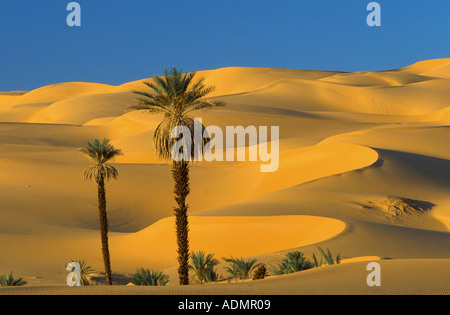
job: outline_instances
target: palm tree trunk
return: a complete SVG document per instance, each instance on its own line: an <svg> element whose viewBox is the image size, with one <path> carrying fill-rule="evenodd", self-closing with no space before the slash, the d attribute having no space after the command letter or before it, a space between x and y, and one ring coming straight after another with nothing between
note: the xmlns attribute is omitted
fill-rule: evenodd
<svg viewBox="0 0 450 315"><path fill-rule="evenodd" d="M176 230L178 250L177 249L178 255L179 269L178 267L179 281L180 285L189 285L189 270L188 266L189 262L189 243L188 234L189 230L187 209L188 211L188 205L186 205L186 198L190 192L189 183L189 163L184 161L178 162L173 162L172 174L174 181L174 188L175 200L177 203L178 207L174 209L176 222Z"/></svg>
<svg viewBox="0 0 450 315"><path fill-rule="evenodd" d="M101 236L102 250L105 270L106 278L106 285L112 285L112 276L111 269L109 248L108 241L108 222L106 208L106 197L104 180L105 179L101 178L98 183L98 193L99 215L99 220L100 224Z"/></svg>

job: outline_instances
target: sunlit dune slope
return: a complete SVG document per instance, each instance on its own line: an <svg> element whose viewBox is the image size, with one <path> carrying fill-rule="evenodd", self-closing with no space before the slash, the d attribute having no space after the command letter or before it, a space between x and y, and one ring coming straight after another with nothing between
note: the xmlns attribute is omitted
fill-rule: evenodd
<svg viewBox="0 0 450 315"><path fill-rule="evenodd" d="M206 217L192 216L190 220L190 248L196 252L200 250L215 254L218 258L227 257L241 257L259 255L312 244L328 239L342 232L345 228L345 224L339 220L309 216L292 216L248 217L244 216L230 217L218 217L214 216ZM132 265L143 264L158 268L176 265L176 240L173 231L173 216L160 221L145 229L136 233L116 239L112 251L119 253L122 258L118 260L118 264Z"/></svg>
<svg viewBox="0 0 450 315"><path fill-rule="evenodd" d="M412 65L400 69L400 71L410 73L417 74L434 77L439 78L450 78L450 58L444 58L442 59L435 59L418 62Z"/></svg>

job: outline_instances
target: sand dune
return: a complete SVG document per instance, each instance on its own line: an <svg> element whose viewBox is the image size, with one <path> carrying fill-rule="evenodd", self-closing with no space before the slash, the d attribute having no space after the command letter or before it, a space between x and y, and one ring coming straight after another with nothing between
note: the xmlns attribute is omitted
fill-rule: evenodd
<svg viewBox="0 0 450 315"><path fill-rule="evenodd" d="M418 62L412 65L406 67L400 70L403 72L425 75L441 78L450 78L449 72L450 68L450 63L448 58L444 59L435 59Z"/></svg>
<svg viewBox="0 0 450 315"><path fill-rule="evenodd" d="M190 248L196 252L200 250L215 254L218 258L227 257L242 257L260 255L280 251L285 249L305 246L329 239L341 233L345 228L345 224L339 220L310 216L275 216L265 217L229 216L225 217L215 216L192 216L190 222ZM112 248L115 253L119 253L122 258L115 263L127 265L146 262L146 264L159 269L177 264L176 257L176 242L175 235L172 230L174 218L169 217L159 221L147 228L136 233L119 237L113 242L117 245Z"/></svg>
<svg viewBox="0 0 450 315"><path fill-rule="evenodd" d="M402 72L357 72L355 73L347 73L339 74L324 78L320 79L321 81L337 83L345 85L362 86L402 86L414 83L426 81L436 79L433 77L429 77L421 75Z"/></svg>
<svg viewBox="0 0 450 315"><path fill-rule="evenodd" d="M198 72L217 88L213 95L228 103L225 108L211 112L198 112L205 125L228 126L280 126L280 166L276 173L260 173L260 162L199 162L191 167L191 193L188 200L191 214L191 249L215 253L217 258L228 256L256 257L259 261L271 264L279 262L287 251L298 249L310 256L321 246L341 255L349 263L284 277L275 277L253 284L251 292L248 284L216 284L194 287L190 293L260 293L266 294L301 293L449 293L448 276L450 213L450 157L449 140L450 58L420 62L404 68L377 72L363 71L353 73L260 68L228 68ZM30 285L16 290L0 289L0 293L70 293L64 289L65 265L71 259L84 259L97 270L102 270L95 185L83 181L82 170L90 163L75 151L89 139L107 137L125 153L114 162L120 173L119 181L107 184L111 252L113 271L116 275L128 275L140 267L164 269L173 280L167 289L116 287L109 293L188 293L176 285L176 265L172 210L174 206L170 165L157 159L152 143L153 132L162 117L126 111L135 98L131 91L145 89L144 79L118 86L77 82L61 83L29 91L0 92L0 274L11 271L26 278ZM364 284L365 260L378 260L387 269L382 289L374 292ZM406 270L416 276L409 278L398 270Z"/></svg>

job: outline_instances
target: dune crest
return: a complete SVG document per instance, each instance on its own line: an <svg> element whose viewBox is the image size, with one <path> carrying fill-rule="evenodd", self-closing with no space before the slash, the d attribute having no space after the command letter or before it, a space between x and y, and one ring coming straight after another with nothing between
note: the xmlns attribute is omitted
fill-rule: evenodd
<svg viewBox="0 0 450 315"><path fill-rule="evenodd" d="M436 59L421 61L409 66L405 67L400 70L405 72L424 75L432 76L440 78L450 78L450 58L444 58L440 59Z"/></svg>

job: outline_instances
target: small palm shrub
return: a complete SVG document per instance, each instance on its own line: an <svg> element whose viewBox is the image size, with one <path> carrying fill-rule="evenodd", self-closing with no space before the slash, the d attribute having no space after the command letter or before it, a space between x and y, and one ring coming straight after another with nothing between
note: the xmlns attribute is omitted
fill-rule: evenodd
<svg viewBox="0 0 450 315"><path fill-rule="evenodd" d="M0 278L0 286L22 286L28 283L21 278L14 278L12 272L11 272L7 275L1 275Z"/></svg>
<svg viewBox="0 0 450 315"><path fill-rule="evenodd" d="M81 283L83 286L87 285L91 285L89 278L89 277L95 273L95 270L90 266L83 260L71 260L71 262L75 262L79 264L80 266ZM74 271L74 267L73 270L71 271Z"/></svg>
<svg viewBox="0 0 450 315"><path fill-rule="evenodd" d="M262 264L257 268L253 274L253 280L258 280L265 279L265 278L267 275L267 269L265 265L263 264Z"/></svg>
<svg viewBox="0 0 450 315"><path fill-rule="evenodd" d="M330 265L336 264L340 264L340 254L338 254L334 259L328 247L326 254L325 252L322 248L318 247L319 252L321 257L320 260L320 262L314 254L313 255L314 265L317 267L319 267L323 265L323 264Z"/></svg>
<svg viewBox="0 0 450 315"><path fill-rule="evenodd" d="M139 268L137 272L130 281L135 285L150 286L164 286L168 284L169 280L169 276L164 274L162 271L148 270L150 269Z"/></svg>
<svg viewBox="0 0 450 315"><path fill-rule="evenodd" d="M275 275L279 275L293 273L312 268L315 266L309 259L304 258L304 254L299 251L294 251L292 252L288 252L285 257L280 264L276 267L271 267L270 272Z"/></svg>
<svg viewBox="0 0 450 315"><path fill-rule="evenodd" d="M257 260L258 259L251 258L246 261L242 258L239 259L231 257L232 258L223 258L226 262L230 263L226 270L231 276L231 278L243 280L247 279L252 271L260 265L261 264L256 264Z"/></svg>
<svg viewBox="0 0 450 315"><path fill-rule="evenodd" d="M189 269L193 271L193 275L192 280L202 284L206 282L213 282L217 280L218 276L217 272L214 268L219 264L218 260L213 258L215 254L210 254L206 255L203 251L199 251L199 252L191 254L191 264L189 264Z"/></svg>

